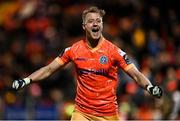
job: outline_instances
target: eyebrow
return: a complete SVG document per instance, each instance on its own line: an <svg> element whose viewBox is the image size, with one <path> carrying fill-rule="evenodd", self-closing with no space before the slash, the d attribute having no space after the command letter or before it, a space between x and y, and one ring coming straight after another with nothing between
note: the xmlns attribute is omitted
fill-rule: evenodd
<svg viewBox="0 0 180 121"><path fill-rule="evenodd" d="M100 18L95 19L90 18L90 19L87 20L103 20Z"/></svg>

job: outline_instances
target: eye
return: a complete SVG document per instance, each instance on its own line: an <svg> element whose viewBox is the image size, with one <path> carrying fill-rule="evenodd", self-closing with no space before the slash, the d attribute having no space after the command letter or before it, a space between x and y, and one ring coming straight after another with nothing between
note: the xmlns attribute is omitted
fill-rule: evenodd
<svg viewBox="0 0 180 121"><path fill-rule="evenodd" d="M88 20L87 23L93 23L95 21L93 20Z"/></svg>
<svg viewBox="0 0 180 121"><path fill-rule="evenodd" d="M95 21L98 23L101 23L101 20L99 19Z"/></svg>

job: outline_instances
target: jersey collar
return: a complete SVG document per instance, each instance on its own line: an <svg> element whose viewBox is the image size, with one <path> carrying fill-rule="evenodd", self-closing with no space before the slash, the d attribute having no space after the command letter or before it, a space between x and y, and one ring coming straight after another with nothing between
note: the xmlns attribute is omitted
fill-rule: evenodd
<svg viewBox="0 0 180 121"><path fill-rule="evenodd" d="M84 40L84 43L88 49L92 52L94 52L99 49L102 45L105 39L103 36L102 38L99 42L97 46L93 48L88 45L87 40Z"/></svg>

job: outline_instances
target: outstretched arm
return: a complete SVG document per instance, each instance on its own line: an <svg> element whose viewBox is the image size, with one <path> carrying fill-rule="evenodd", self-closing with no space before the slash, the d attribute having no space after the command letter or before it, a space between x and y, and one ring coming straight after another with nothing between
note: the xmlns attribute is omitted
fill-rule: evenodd
<svg viewBox="0 0 180 121"><path fill-rule="evenodd" d="M145 89L152 95L159 98L162 96L162 91L160 87L158 86L153 86L152 84L147 77L145 77L134 65L133 67L128 70L127 69L127 74L135 80L139 85Z"/></svg>
<svg viewBox="0 0 180 121"><path fill-rule="evenodd" d="M33 82L41 80L45 79L51 75L62 66L63 66L63 62L62 64L60 64L55 60L53 60L49 65L45 66L34 72L26 78L29 78L33 81L35 81Z"/></svg>
<svg viewBox="0 0 180 121"><path fill-rule="evenodd" d="M147 85L152 85L148 78L143 75L134 65L133 67L128 70L127 69L127 74L136 81L139 85L145 89L146 89Z"/></svg>
<svg viewBox="0 0 180 121"><path fill-rule="evenodd" d="M23 79L14 80L12 85L12 89L13 88L17 90L24 87L26 85L31 84L29 83L34 82L42 80L47 78L51 75L61 67L65 64L62 62L60 61L62 60L57 61L57 59L54 59L51 63L46 66L43 67L34 72L27 77Z"/></svg>

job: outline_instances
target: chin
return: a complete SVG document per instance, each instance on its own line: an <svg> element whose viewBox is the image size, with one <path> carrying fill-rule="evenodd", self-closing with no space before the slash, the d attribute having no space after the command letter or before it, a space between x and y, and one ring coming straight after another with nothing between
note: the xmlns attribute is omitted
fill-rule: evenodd
<svg viewBox="0 0 180 121"><path fill-rule="evenodd" d="M99 37L92 37L93 40L99 40L100 39L100 35Z"/></svg>
<svg viewBox="0 0 180 121"><path fill-rule="evenodd" d="M95 36L91 35L91 38L95 40L97 40L101 38L101 35L97 36Z"/></svg>

